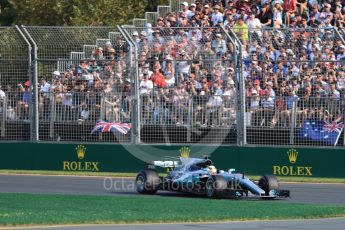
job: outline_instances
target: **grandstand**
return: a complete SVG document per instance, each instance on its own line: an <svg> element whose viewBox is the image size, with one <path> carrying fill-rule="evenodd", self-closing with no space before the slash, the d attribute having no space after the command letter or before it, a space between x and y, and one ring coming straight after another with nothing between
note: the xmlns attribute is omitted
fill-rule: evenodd
<svg viewBox="0 0 345 230"><path fill-rule="evenodd" d="M344 122L345 94L345 70L344 66L345 46L343 26L344 12L341 1L334 1L330 4L317 1L299 4L290 9L281 1L263 1L255 5L248 1L188 1L170 0L168 6L157 6L157 12L145 12L145 19L133 18L133 24L113 27L37 27L29 26L2 28L0 32L1 41L0 116L0 141L21 140L75 142L120 142L125 143L206 144L243 145L249 144L280 145L330 145L320 140L310 140L300 135L308 121L321 121L328 124ZM131 123L133 128L129 134L95 133L91 134L91 130L98 120L121 123ZM345 146L344 134L337 138L337 146Z"/></svg>

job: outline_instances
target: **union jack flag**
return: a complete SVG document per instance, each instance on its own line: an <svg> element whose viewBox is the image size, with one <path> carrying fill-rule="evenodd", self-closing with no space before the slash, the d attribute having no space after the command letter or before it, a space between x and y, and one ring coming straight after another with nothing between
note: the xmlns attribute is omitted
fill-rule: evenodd
<svg viewBox="0 0 345 230"><path fill-rule="evenodd" d="M331 122L333 123L324 122L327 123L323 126L323 130L328 132L332 132L334 131L340 133L341 133L342 129L344 128L344 124L340 123L339 124L336 122Z"/></svg>
<svg viewBox="0 0 345 230"><path fill-rule="evenodd" d="M115 133L117 131L123 134L127 134L130 130L132 126L131 125L130 123L123 123L111 122L99 121L94 127L91 133L98 132L111 132Z"/></svg>

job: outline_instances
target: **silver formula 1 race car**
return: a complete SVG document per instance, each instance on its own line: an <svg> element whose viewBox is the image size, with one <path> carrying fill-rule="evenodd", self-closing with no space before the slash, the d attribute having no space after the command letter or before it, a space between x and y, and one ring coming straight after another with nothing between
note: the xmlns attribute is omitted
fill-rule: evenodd
<svg viewBox="0 0 345 230"><path fill-rule="evenodd" d="M234 169L230 169L229 171L217 170L213 165L211 160L207 158L203 159L197 158L185 158L181 157L179 161L154 161L153 164L148 165L148 169L140 171L136 178L136 191L142 194L153 194L160 190L192 193L200 195L205 195L210 198L221 198L226 197L235 198L248 197L269 198L290 197L290 191L286 190L279 190L279 185L275 175L264 175L257 183L249 179L242 173L234 173ZM160 177L155 170L155 166L173 169L164 177Z"/></svg>

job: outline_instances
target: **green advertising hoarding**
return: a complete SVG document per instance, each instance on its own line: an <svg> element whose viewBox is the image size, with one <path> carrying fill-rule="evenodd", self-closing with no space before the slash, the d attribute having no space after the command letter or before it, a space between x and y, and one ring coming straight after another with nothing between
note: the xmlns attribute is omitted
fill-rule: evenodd
<svg viewBox="0 0 345 230"><path fill-rule="evenodd" d="M257 147L217 146L196 145L184 146L136 145L87 144L57 144L39 143L22 142L18 143L1 143L1 154L0 169L46 170L71 171L106 172L136 172L145 167L145 161L175 159L181 155L192 157L203 157L207 155L212 159L217 168L227 170L230 168L234 168L238 171L253 175L272 174L283 176L328 177L334 177L338 178L345 177L345 150L340 148L329 149L325 148Z"/></svg>

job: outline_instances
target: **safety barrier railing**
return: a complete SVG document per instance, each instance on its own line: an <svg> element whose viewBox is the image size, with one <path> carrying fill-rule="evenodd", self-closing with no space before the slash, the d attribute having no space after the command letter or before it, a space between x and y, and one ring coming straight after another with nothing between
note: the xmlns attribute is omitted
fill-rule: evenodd
<svg viewBox="0 0 345 230"><path fill-rule="evenodd" d="M316 93L313 97L308 92L299 96L290 91L283 94L279 93L276 97L272 92L264 92L260 94L254 89L254 93L247 97L246 114L245 113L246 122L246 126L248 134L247 138L248 144L268 144L275 145L279 144L286 145L330 146L330 142L324 141L328 138L326 134L339 136L331 141L334 141L333 145L344 145L343 135L340 133L341 129L341 124L344 118L344 108L345 102L344 98L336 98L331 95L326 97L320 93ZM335 125L332 130L332 125Z"/></svg>
<svg viewBox="0 0 345 230"><path fill-rule="evenodd" d="M215 94L201 95L192 95L186 92L184 93L178 90L166 88L161 90L154 90L148 94L144 93L140 95L142 110L141 108L142 141L146 143L174 143L178 142L185 143L195 143L230 144L236 143L236 134L237 114L236 95L234 92L228 91L222 95Z"/></svg>
<svg viewBox="0 0 345 230"><path fill-rule="evenodd" d="M92 90L83 90L84 88L80 87L76 90L67 91L67 88L63 88L61 92L56 92L42 93L40 96L40 105L39 109L40 113L40 140L45 141L61 141L66 142L78 140L91 141L97 142L102 141L123 142L127 142L131 141L131 136L130 132L125 135L113 129L106 130L108 127L103 127L104 129L92 133L93 128L102 121L111 123L126 124L131 124L130 94L126 93L119 93L104 91L96 92ZM99 137L103 135L108 137L105 139Z"/></svg>

